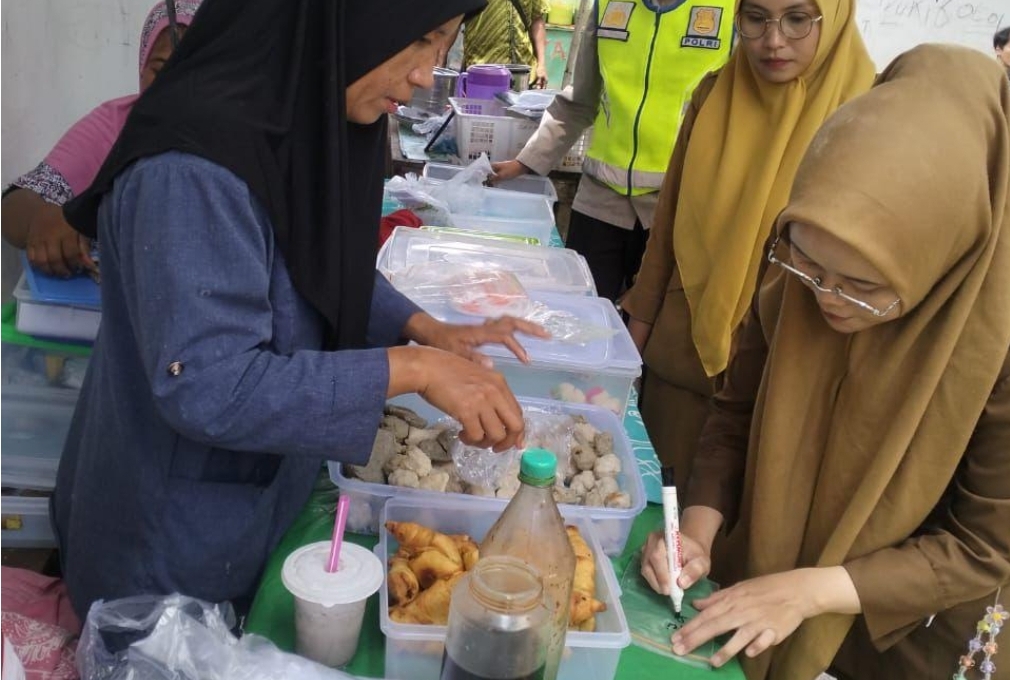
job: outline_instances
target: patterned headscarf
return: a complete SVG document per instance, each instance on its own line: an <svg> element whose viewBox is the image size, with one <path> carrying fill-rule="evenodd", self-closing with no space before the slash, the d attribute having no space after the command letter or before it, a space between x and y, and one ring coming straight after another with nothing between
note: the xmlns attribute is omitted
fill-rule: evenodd
<svg viewBox="0 0 1010 680"><path fill-rule="evenodd" d="M169 26L167 6L166 2L160 1L152 8L145 19L141 33L138 71L142 73L148 59L154 43L163 30ZM200 0L176 0L175 4L177 24L187 26L192 22L193 17L200 5Z"/></svg>
<svg viewBox="0 0 1010 680"><path fill-rule="evenodd" d="M123 127L128 116L139 95L135 93L103 102L73 125L35 168L12 182L12 186L34 191L50 204L61 205L90 185ZM166 3L162 1L157 3L149 12L143 25L140 41L138 75L143 71L156 39L169 24ZM190 26L201 0L176 0L176 20L179 25Z"/></svg>

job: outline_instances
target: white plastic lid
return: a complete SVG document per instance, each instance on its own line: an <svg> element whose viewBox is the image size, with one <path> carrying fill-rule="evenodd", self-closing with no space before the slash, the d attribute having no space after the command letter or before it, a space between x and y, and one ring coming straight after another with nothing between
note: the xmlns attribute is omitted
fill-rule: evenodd
<svg viewBox="0 0 1010 680"><path fill-rule="evenodd" d="M328 607L340 604L347 604L363 600L375 593L384 582L384 565L378 557L363 547L345 541L342 546L337 572L326 572L325 565L329 557L330 541L321 541L304 546L290 554L285 561L282 570L282 581L288 590L296 597Z"/></svg>
<svg viewBox="0 0 1010 680"><path fill-rule="evenodd" d="M522 334L516 336L529 354L533 366L537 368L562 368L589 372L618 371L634 375L640 374L642 361L634 342L612 302L605 298L569 295L530 290L530 298L545 305L550 309L569 313L585 324L614 331L613 336L578 344L538 338ZM473 323L473 317L462 314L445 305L421 305L437 319L450 323ZM496 359L514 360L514 356L507 347L497 344L488 344L481 347L482 352Z"/></svg>

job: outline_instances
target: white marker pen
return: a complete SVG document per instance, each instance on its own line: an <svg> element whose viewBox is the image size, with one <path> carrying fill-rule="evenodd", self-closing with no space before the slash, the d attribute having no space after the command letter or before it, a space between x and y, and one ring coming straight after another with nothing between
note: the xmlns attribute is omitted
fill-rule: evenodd
<svg viewBox="0 0 1010 680"><path fill-rule="evenodd" d="M667 560L670 577L670 595L674 610L677 614L681 614L684 592L677 583L683 564L683 555L679 523L679 512L676 487L671 485L662 487L662 502L663 506L665 538L667 549Z"/></svg>

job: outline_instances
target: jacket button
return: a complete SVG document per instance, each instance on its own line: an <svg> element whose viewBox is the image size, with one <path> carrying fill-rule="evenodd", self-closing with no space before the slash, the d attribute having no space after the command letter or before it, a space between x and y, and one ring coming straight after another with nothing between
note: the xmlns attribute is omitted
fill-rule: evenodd
<svg viewBox="0 0 1010 680"><path fill-rule="evenodd" d="M168 374L173 377L178 377L182 373L184 369L184 365L179 361L175 361L170 363L167 369Z"/></svg>

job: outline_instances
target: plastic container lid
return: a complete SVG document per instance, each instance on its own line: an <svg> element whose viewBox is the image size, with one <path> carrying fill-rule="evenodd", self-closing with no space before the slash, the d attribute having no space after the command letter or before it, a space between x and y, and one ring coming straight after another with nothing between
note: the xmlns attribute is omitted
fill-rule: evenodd
<svg viewBox="0 0 1010 680"><path fill-rule="evenodd" d="M557 464L557 459L554 453L545 449L537 448L531 448L523 452L520 462L520 481L539 486L545 482L554 483Z"/></svg>
<svg viewBox="0 0 1010 680"><path fill-rule="evenodd" d="M632 339L612 302L604 298L529 291L530 298L544 304L550 309L571 313L583 323L611 329L616 333L608 338L593 340L580 344L519 334L518 338L528 353L534 368L558 368L597 372L621 373L635 376L640 375L642 360ZM435 305L425 302L421 307L440 320L451 323L473 323L475 318L455 311L447 304ZM491 357L508 361L517 360L506 346L495 344L482 345L481 351Z"/></svg>
<svg viewBox="0 0 1010 680"><path fill-rule="evenodd" d="M66 279L47 275L34 269L29 263L26 256L22 253L22 262L28 287L35 302L49 304L55 304L92 309L100 309L100 292L99 285L87 275L83 274L71 277Z"/></svg>
<svg viewBox="0 0 1010 680"><path fill-rule="evenodd" d="M474 268L501 270L513 272L527 291L544 291L589 296L595 295L595 285L586 260L574 250L500 241L491 241L479 235L471 235L464 232L450 232L421 230L397 226L379 251L376 266L396 287L400 281L409 284L410 268L425 265L445 265L447 269Z"/></svg>
<svg viewBox="0 0 1010 680"><path fill-rule="evenodd" d="M329 556L330 541L321 541L304 546L290 554L284 562L281 576L285 587L296 597L328 607L336 605L353 603L367 598L376 592L384 581L385 569L381 560L365 548L345 541L341 548L337 572L326 572L325 565Z"/></svg>

